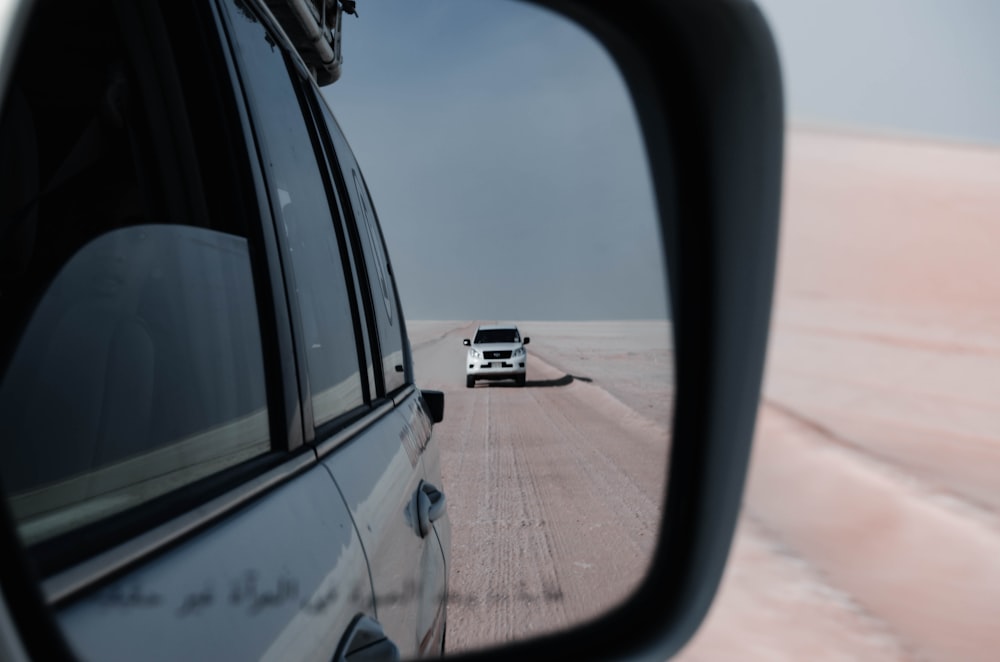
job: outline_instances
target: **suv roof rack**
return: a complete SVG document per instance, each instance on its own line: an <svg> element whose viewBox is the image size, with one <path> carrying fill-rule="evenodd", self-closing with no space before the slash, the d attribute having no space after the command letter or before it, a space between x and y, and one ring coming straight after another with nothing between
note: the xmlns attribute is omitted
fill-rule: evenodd
<svg viewBox="0 0 1000 662"><path fill-rule="evenodd" d="M356 0L265 0L266 5L277 20L317 82L321 86L328 85L339 79L343 62L341 46L342 40L342 17L344 13L356 16Z"/></svg>

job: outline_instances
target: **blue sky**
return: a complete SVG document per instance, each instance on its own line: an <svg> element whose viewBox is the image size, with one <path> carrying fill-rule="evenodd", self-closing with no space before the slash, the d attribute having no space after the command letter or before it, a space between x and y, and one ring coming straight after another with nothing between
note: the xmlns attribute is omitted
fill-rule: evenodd
<svg viewBox="0 0 1000 662"><path fill-rule="evenodd" d="M648 174L631 105L611 60L587 34L545 11L524 3L462 0L360 0L358 19L346 16L343 78L323 91L343 127L365 173L387 239L407 317L411 319L650 319L668 316ZM791 122L1000 145L1000 0L761 0L759 4L774 30L782 61Z"/></svg>

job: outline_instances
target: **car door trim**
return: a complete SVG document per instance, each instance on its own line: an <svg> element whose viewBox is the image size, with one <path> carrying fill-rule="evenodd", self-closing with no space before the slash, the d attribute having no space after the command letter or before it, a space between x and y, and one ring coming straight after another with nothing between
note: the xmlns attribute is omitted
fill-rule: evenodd
<svg viewBox="0 0 1000 662"><path fill-rule="evenodd" d="M284 275L280 234L274 220L269 191L256 130L251 114L252 109L244 84L245 73L240 71L228 22L223 7L213 2L208 4L211 10L212 25L232 95L229 106L237 121L232 136L234 149L241 149L246 156L244 186L247 213L255 216L248 224L254 239L260 241L261 253L255 260L264 262L266 266L257 266L253 258L251 264L255 271L255 289L260 288L258 292L258 315L262 318L261 331L263 340L274 330L273 342L264 345L265 371L276 371L280 382L269 389L269 413L273 408L272 440L285 440L285 450L295 450L307 442L305 420L311 421L311 410L304 410L300 393L290 295ZM265 17L266 25L271 25L274 21ZM280 425L282 436L274 436ZM261 301L261 296L267 296L269 301Z"/></svg>
<svg viewBox="0 0 1000 662"><path fill-rule="evenodd" d="M398 406L408 399L416 390L415 385L409 384L393 396L393 402L395 406Z"/></svg>
<svg viewBox="0 0 1000 662"><path fill-rule="evenodd" d="M383 403L377 404L371 412L349 425L336 432L332 435L315 446L317 458L322 459L331 453L338 447L359 434L379 420L386 414L394 409L397 404L392 401L384 401Z"/></svg>

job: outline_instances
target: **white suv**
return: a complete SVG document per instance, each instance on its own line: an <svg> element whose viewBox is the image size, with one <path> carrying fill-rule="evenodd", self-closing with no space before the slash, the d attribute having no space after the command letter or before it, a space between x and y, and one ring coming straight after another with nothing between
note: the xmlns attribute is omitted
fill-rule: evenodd
<svg viewBox="0 0 1000 662"><path fill-rule="evenodd" d="M530 342L530 338L526 337L522 339L516 325L485 325L478 327L474 340L464 339L463 344L468 347L466 367L466 387L473 388L477 379L514 379L519 386L525 385L526 365L526 351L524 346Z"/></svg>

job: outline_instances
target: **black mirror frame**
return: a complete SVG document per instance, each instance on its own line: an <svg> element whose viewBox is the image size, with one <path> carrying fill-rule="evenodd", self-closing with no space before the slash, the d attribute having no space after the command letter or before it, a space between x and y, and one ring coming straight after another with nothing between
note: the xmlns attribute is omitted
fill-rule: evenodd
<svg viewBox="0 0 1000 662"><path fill-rule="evenodd" d="M784 135L783 93L776 45L760 11L750 0L655 0L611 4L600 0L528 0L569 17L597 38L615 60L632 96L647 153L660 222L674 330L676 395L668 478L658 543L648 574L629 600L592 622L545 637L462 656L467 660L667 658L677 653L694 634L712 603L727 559L739 513L760 394L771 309L778 239Z"/></svg>
<svg viewBox="0 0 1000 662"><path fill-rule="evenodd" d="M595 0L529 0L572 18L602 42L617 63L629 87L640 122L657 199L673 315L677 389L668 485L659 541L648 576L628 601L592 622L564 632L467 655L465 659L551 658L606 659L639 656L663 659L676 653L693 635L711 603L723 571L739 511L759 397L770 314L778 233L784 121L779 65L773 40L760 12L749 0L655 0L617 3ZM30 563L19 544L6 501L0 507L0 625L7 625L5 610L21 641L1 641L0 651L10 651L20 644L30 659L73 659L53 616L46 607ZM6 89L31 3L17 7L3 50L0 89Z"/></svg>
<svg viewBox="0 0 1000 662"><path fill-rule="evenodd" d="M38 574L23 548L16 531L15 522L6 500L0 497L0 658L36 660L71 660L75 659L42 595ZM5 100L12 73L21 48L25 31L35 4L30 1L15 6L9 17L9 30L5 39L0 34L0 101ZM6 493L0 485L0 496Z"/></svg>

